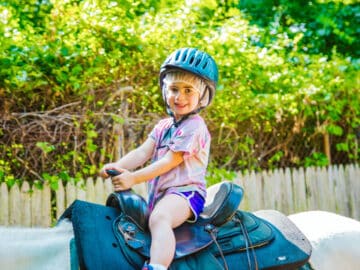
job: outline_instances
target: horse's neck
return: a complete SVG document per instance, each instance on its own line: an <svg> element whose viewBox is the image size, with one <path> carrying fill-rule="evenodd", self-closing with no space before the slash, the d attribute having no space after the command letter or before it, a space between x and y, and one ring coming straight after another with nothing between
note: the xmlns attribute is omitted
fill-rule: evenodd
<svg viewBox="0 0 360 270"><path fill-rule="evenodd" d="M69 269L70 256L69 249L69 242L73 235L72 225L68 222L64 222L53 228L32 228L10 227L0 227L0 255L1 269L15 269L19 270L26 269Z"/></svg>
<svg viewBox="0 0 360 270"><path fill-rule="evenodd" d="M38 240L42 238L46 239L50 237L51 239L52 237L56 238L60 236L72 235L73 234L71 221L70 223L68 220L62 222L57 226L50 228L42 228L34 227L36 228L22 227L0 227L0 235L1 239L5 238L17 240L22 240L20 239L29 240L33 239Z"/></svg>

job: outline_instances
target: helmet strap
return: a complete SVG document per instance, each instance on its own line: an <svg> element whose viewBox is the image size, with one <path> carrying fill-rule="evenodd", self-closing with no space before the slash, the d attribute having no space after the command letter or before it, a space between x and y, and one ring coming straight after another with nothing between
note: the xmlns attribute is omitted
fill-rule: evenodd
<svg viewBox="0 0 360 270"><path fill-rule="evenodd" d="M196 114L202 109L200 108L196 109L193 111L187 114L180 118L180 120L176 120L174 113L170 110L169 106L167 104L166 108L167 106L167 113L171 116L173 120L173 124L176 128L184 121L189 117L192 115Z"/></svg>

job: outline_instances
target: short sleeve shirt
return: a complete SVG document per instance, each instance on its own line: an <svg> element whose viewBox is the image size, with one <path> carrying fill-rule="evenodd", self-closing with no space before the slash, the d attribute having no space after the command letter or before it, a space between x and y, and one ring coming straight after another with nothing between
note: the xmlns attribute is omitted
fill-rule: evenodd
<svg viewBox="0 0 360 270"><path fill-rule="evenodd" d="M202 117L196 114L189 117L176 127L172 118L167 118L158 122L149 135L155 142L156 146L152 158L152 162L161 159L168 151L183 152L183 157L184 161L178 166L164 174L149 181L149 204L151 209L157 200L169 189L175 189L178 191L198 191L205 199L206 193L206 183L205 178L210 149L211 136Z"/></svg>

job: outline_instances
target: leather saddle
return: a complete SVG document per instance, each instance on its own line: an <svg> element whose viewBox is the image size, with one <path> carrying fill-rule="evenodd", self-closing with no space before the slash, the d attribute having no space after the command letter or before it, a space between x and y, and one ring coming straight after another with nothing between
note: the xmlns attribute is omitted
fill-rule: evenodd
<svg viewBox="0 0 360 270"><path fill-rule="evenodd" d="M210 186L207 190L207 196L204 209L199 218L198 223L202 223L205 222L210 223L216 226L220 226L230 220L238 208L243 197L243 189L239 186L231 182L223 182ZM147 204L143 197L130 190L127 190L119 192L114 192L109 195L106 202L106 206L109 206L118 209L123 213L131 217L134 222L143 229L147 229L149 213Z"/></svg>
<svg viewBox="0 0 360 270"><path fill-rule="evenodd" d="M174 230L176 241L175 259L183 257L192 254L209 246L218 238L226 238L226 236L241 233L241 227L233 224L237 220L242 222L248 231L257 231L252 242L257 245L271 240L272 236L271 228L264 223L260 223L253 215L238 211L239 206L243 196L243 189L239 186L231 182L222 182L208 188L208 194L203 212L199 217L196 223L185 223ZM127 191L117 192L110 194L105 205L119 209L122 214L118 217L114 224L115 230L115 235L122 240L129 246L145 257L149 257L151 239L147 224L149 215L148 211L147 204L143 198L132 191ZM246 248L245 243L245 238L244 240L237 243L221 243L221 250L233 249L235 244L237 249ZM226 222L229 226L223 226Z"/></svg>

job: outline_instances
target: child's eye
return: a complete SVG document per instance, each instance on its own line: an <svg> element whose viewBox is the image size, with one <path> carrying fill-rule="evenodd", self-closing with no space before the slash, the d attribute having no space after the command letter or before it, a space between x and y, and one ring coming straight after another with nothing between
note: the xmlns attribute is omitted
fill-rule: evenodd
<svg viewBox="0 0 360 270"><path fill-rule="evenodd" d="M184 90L186 94L191 94L193 91L193 89L189 88L185 88L185 90Z"/></svg>
<svg viewBox="0 0 360 270"><path fill-rule="evenodd" d="M174 94L178 93L179 90L177 89L179 88L171 87L169 88L169 92Z"/></svg>

